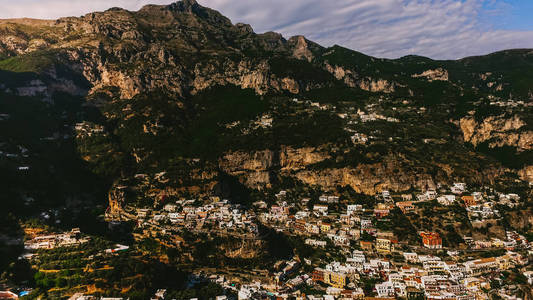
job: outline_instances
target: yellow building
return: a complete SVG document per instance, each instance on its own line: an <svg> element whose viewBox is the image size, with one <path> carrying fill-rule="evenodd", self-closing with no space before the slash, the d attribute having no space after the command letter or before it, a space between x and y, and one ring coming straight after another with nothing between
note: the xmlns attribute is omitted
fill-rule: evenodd
<svg viewBox="0 0 533 300"><path fill-rule="evenodd" d="M377 252L379 253L388 254L394 251L394 246L391 240L386 238L380 238L376 239L375 247Z"/></svg>
<svg viewBox="0 0 533 300"><path fill-rule="evenodd" d="M321 223L321 228L320 226L321 232L329 232L331 229L331 224L325 223Z"/></svg>
<svg viewBox="0 0 533 300"><path fill-rule="evenodd" d="M492 247L499 248L503 248L504 246L504 245L503 241L502 241L498 239L499 240L496 240L492 241Z"/></svg>
<svg viewBox="0 0 533 300"><path fill-rule="evenodd" d="M324 283L325 283L333 287L341 289L345 287L347 283L347 279L346 274L327 271L324 274Z"/></svg>
<svg viewBox="0 0 533 300"><path fill-rule="evenodd" d="M507 255L505 255L498 258L499 265L499 268L502 270L507 270L511 268L512 266L510 257Z"/></svg>

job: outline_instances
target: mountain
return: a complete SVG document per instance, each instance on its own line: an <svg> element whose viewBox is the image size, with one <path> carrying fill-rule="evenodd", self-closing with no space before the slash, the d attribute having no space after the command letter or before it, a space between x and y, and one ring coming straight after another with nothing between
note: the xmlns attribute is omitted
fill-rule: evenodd
<svg viewBox="0 0 533 300"><path fill-rule="evenodd" d="M121 213L125 206L150 207L178 198L220 196L247 205L257 200L268 199L281 189L294 189L316 194L322 191L361 197L387 190L398 192L428 189L455 182L465 182L472 186L490 184L503 191L521 193L526 204L531 202L533 176L533 49L518 49L452 61L440 61L418 56L408 56L397 59L375 58L340 46L322 47L300 35L287 39L275 32L258 34L247 24L234 24L218 12L202 6L193 0L184 0L167 6L149 5L136 12L115 8L82 16L53 20L14 19L0 21L0 165L2 169L2 220L48 215L47 220L60 226L79 226L88 231L106 231L92 222L110 206L110 215Z"/></svg>
<svg viewBox="0 0 533 300"><path fill-rule="evenodd" d="M385 188L399 191L453 181L492 182L509 171L517 173L525 180L532 180L531 77L533 70L533 50L512 50L454 61L437 61L422 57L410 56L394 60L374 58L339 46L325 48L300 36L287 39L276 33L255 34L249 25L233 23L219 13L192 1L182 1L166 6L149 5L136 12L115 8L102 12L50 21L25 19L0 21L0 64L3 94L16 106L22 101L33 101L49 114L61 114L66 126L56 133L72 136L86 167L109 182L131 179L136 174L168 172L173 182L165 188L176 190L191 188L210 193L220 180L221 174L235 178L250 189L273 187L284 177L296 179L306 184L331 189L347 185L358 192L372 194ZM294 102L292 98L318 103L322 108L314 110L313 104ZM377 121L365 122L360 119L373 114L379 116ZM75 132L69 132L75 123L89 122ZM57 129L58 125L39 125L40 130ZM353 142L352 136L361 136L366 142ZM260 120L271 119L273 124L262 125ZM16 123L15 118L3 123ZM24 113L35 113L35 108Z"/></svg>

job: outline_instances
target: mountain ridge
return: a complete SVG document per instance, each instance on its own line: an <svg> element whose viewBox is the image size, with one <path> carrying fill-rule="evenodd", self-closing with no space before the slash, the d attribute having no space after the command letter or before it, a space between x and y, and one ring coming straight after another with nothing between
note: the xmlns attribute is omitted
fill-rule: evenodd
<svg viewBox="0 0 533 300"><path fill-rule="evenodd" d="M94 128L104 128L105 134L96 134L96 140L105 141L100 146L93 136L78 135L78 150L89 167L104 173L115 170L106 176L109 181L126 180L137 173L161 171L177 162L183 163L181 174L195 173L192 178L206 178L208 189L193 187L208 193L215 185L224 185L228 174L249 189L275 188L285 178L292 178L307 185L333 189L347 186L359 192L371 194L391 186L400 191L456 180L493 181L510 171L529 181L531 123L529 102L532 97L528 74L533 74L531 50L510 50L479 57L440 61L413 55L397 59L376 58L339 46L325 48L299 35L286 39L281 34L270 32L256 35L250 25L233 23L221 14L192 1L182 1L167 5L148 5L135 12L117 9L58 19L52 23L22 20L17 23L0 23L0 69L3 73L2 91L11 96L41 98L54 105L59 94L82 98L83 106L99 111L101 115L97 120L78 118L77 122L90 122ZM192 161L199 158L206 161L206 176L197 176L203 170ZM506 108L493 103L513 103L514 97L523 102ZM510 128L498 120L518 120ZM501 147L515 149L501 157ZM315 157L310 162L302 158L303 152ZM509 164L513 155L520 158L518 164ZM400 169L406 179L394 176ZM126 165L113 165L113 159Z"/></svg>

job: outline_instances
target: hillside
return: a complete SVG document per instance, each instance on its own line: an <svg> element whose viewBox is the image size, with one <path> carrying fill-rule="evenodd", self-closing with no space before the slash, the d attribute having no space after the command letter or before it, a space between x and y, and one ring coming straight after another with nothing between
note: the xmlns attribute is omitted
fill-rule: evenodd
<svg viewBox="0 0 533 300"><path fill-rule="evenodd" d="M318 185L326 189L348 186L358 192L370 194L386 189L401 191L457 181L466 181L476 184L491 182L510 172L531 181L532 148L530 75L533 70L533 53L529 50L513 50L455 61L435 61L425 57L410 56L394 60L374 58L339 46L324 48L300 36L287 40L277 33L255 34L249 25L232 23L222 15L193 1L183 1L167 6L148 5L136 13L117 8L76 18L66 18L55 21L5 20L0 23L0 65L3 93L15 103L32 101L50 114L63 115L64 128L54 134L71 135L86 167L108 182L127 180L140 173L150 175L167 171L170 181L164 189L200 191L208 194L229 175L249 188L272 188L284 178L292 178L308 185ZM4 114L17 113L36 122L32 110L18 112L7 101ZM12 137L11 144L36 143L37 132L32 140L22 141L23 136ZM14 118L3 121L7 134L10 126L18 127ZM36 125L41 129L57 130L58 125ZM74 124L89 122L74 132ZM102 128L91 134L80 133L86 131Z"/></svg>
<svg viewBox="0 0 533 300"><path fill-rule="evenodd" d="M519 49L452 61L440 61L418 56L389 59L376 58L339 46L323 47L301 36L286 38L274 32L258 34L247 24L234 24L218 12L202 6L192 0L183 0L167 6L149 5L135 12L119 8L51 21L17 19L0 21L0 167L3 173L0 218L26 220L48 214L46 222L67 228L75 226L96 235L107 231L98 220L107 208L119 215L125 207L149 208L180 199L218 196L249 207L255 201L267 199L284 188L313 193L327 192L365 198L386 190L395 193L413 193L463 181L473 187L492 185L520 195L526 210L531 206L533 173L533 50ZM526 214L514 220L529 231L532 221Z"/></svg>

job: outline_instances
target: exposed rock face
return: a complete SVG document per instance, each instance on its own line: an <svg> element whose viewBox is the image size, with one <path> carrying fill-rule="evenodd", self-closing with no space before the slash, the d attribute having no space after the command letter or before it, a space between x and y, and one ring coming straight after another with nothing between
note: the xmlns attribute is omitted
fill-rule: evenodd
<svg viewBox="0 0 533 300"><path fill-rule="evenodd" d="M376 80L368 77L359 81L358 86L363 90L371 92L377 92L392 93L395 91L396 85L394 82L390 82L386 80L382 79L380 79Z"/></svg>
<svg viewBox="0 0 533 300"><path fill-rule="evenodd" d="M330 155L321 150L312 147L300 148L285 147L284 145L279 153L269 150L259 151L250 153L238 152L227 153L224 157L219 160L219 167L225 172L240 179L242 183L251 188L260 188L269 187L272 183L272 179L276 173L296 171L303 169L310 165L329 159Z"/></svg>
<svg viewBox="0 0 533 300"><path fill-rule="evenodd" d="M367 164L362 164L337 168L326 168L310 169L309 166L333 158L324 148L305 147L303 148L283 147L278 153L268 150L249 153L239 152L227 153L219 162L219 167L225 172L240 179L241 183L250 188L260 188L268 187L272 184L272 180L278 175L293 177L308 185L315 185L327 190L334 190L339 186L352 188L357 192L372 195L386 189L394 191L404 191L414 188L422 189L435 188L437 183L450 183L452 176L448 171L449 166L439 165L440 171L435 175L430 175L429 170L415 169L407 166L405 161L395 156L387 156L381 163ZM470 175L469 181L480 183L492 181L501 174L501 170L488 168L487 170L473 171Z"/></svg>
<svg viewBox="0 0 533 300"><path fill-rule="evenodd" d="M530 183L533 183L533 165L530 165L523 168L523 169L518 172L520 173L518 173L521 179Z"/></svg>
<svg viewBox="0 0 533 300"><path fill-rule="evenodd" d="M290 57L311 61L314 57L313 52L323 48L299 35L286 41L280 34L272 33L256 35L250 26L245 24L232 25L231 21L217 12L204 7L193 1L181 1L167 6L149 5L136 12L115 8L105 12L91 13L79 18L63 18L53 22L30 22L35 29L49 32L45 38L32 37L20 32L17 27L29 23L23 20L2 21L0 28L0 46L0 54L4 53L9 56L22 54L46 47L53 49L66 56L70 64L75 65L92 86L91 93L109 87L119 87L121 99L129 99L141 93L164 89L182 98L213 86L230 84L253 89L259 94L287 91L294 94L316 87L316 83L308 82L285 76L277 76L271 72L267 59L248 58L242 51L265 53L272 51ZM68 36L75 33L78 39Z"/></svg>
<svg viewBox="0 0 533 300"><path fill-rule="evenodd" d="M27 50L28 46L28 42L25 40L16 36L4 36L0 38L0 46L5 49L5 51L13 52L19 54L23 54L26 48Z"/></svg>
<svg viewBox="0 0 533 300"><path fill-rule="evenodd" d="M471 143L476 146L481 143L488 141L491 148L497 147L510 146L515 147L520 151L529 150L533 149L533 131L520 131L521 128L527 124L516 115L512 117L498 116L497 117L491 116L478 123L473 117L466 117L461 119L459 124L464 136L464 140Z"/></svg>
<svg viewBox="0 0 533 300"><path fill-rule="evenodd" d="M116 8L75 18L63 18L56 21L42 21L22 20L0 21L0 58L23 56L44 48L52 61L38 76L13 87L0 83L12 92L22 96L41 96L46 100L59 90L74 95L109 93L100 101L122 101L155 91L171 97L183 111L183 119L177 117L168 127L187 127L187 118L194 118L195 106L190 96L215 86L233 85L247 89L253 89L258 95L275 94L298 94L326 86L346 87L379 93L393 93L404 88L412 96L422 88L404 85L419 77L421 81L450 81L448 71L441 67L414 74L401 72L404 62L407 69L428 61L390 60L372 58L350 50L334 47L327 54L322 47L300 36L291 37L287 42L279 33L256 34L249 24L232 25L231 21L217 12L204 7L192 0L186 0L165 6L149 5L136 12ZM206 173L186 167L188 174L180 174L173 189L167 189L166 194L177 194L181 191L203 192L214 187L219 176L218 170L238 178L247 187L260 189L270 187L278 176L291 176L311 185L319 185L326 189L349 186L361 193L373 194L384 189L403 191L412 187L425 188L454 176L455 166L446 162L431 161L435 169L428 171L427 161L400 160L399 155L372 160L382 162L353 165L345 165L327 150L327 146L306 147L300 146L249 152L238 151L227 153L216 161L217 166L205 167ZM508 118L501 116L487 118L479 123L472 116L461 119L458 124L466 141L476 145L488 141L491 147L514 146L522 152L533 148L533 133L524 129L526 122L518 117ZM156 155L157 151L141 145L125 151L139 167ZM150 120L143 120L142 133L157 137L163 124L160 116L150 116ZM493 78L492 73L480 74L483 86L500 91L511 84ZM112 210L118 210L123 195L113 189L109 197ZM483 176L497 176L498 172L493 170L474 171L472 177L481 182ZM525 167L520 174L524 179L532 181L532 167ZM116 117L126 119L142 112L134 111L128 116ZM478 74L465 66L464 74ZM63 68L68 69L69 76L62 75ZM78 75L81 80L75 80L69 75ZM461 89L469 87L452 82ZM194 181L204 181L206 188ZM116 121L107 113L108 121Z"/></svg>
<svg viewBox="0 0 533 300"><path fill-rule="evenodd" d="M219 167L226 173L239 178L243 184L251 188L259 189L270 186L271 182L271 172L275 165L275 153L270 150L265 150L251 153L237 152L229 153L219 159Z"/></svg>
<svg viewBox="0 0 533 300"><path fill-rule="evenodd" d="M270 67L267 61L255 62L248 60L243 60L237 63L229 60L222 66L211 64L200 64L196 66L194 73L194 78L192 84L191 94L195 94L210 87L218 85L227 85L229 84L239 86L245 89L249 88L255 90L257 94L263 95L269 92L282 92L286 91L293 94L297 94L304 90L312 89L311 85L302 85L294 79L289 77L280 78L270 72ZM221 69L225 70L223 72L217 71Z"/></svg>
<svg viewBox="0 0 533 300"><path fill-rule="evenodd" d="M289 171L294 171L304 169L308 166L314 164L318 163L331 158L329 154L323 150L312 147L298 148L297 149L290 147L282 147L280 155L280 166L282 170Z"/></svg>
<svg viewBox="0 0 533 300"><path fill-rule="evenodd" d="M423 73L419 74L412 75L413 78L426 78L429 82L436 81L447 81L449 80L449 76L448 71L442 68L436 68L438 69L424 71Z"/></svg>
<svg viewBox="0 0 533 300"><path fill-rule="evenodd" d="M293 48L293 52L292 54L295 58L300 59L304 59L310 62L313 60L314 56L312 52L309 47L310 42L305 39L305 37L301 36L296 36L289 39L289 45Z"/></svg>
<svg viewBox="0 0 533 300"><path fill-rule="evenodd" d="M430 188L434 188L435 184L433 179L430 175L424 174L416 174L412 172L408 172L404 173L400 172L401 176L395 176L393 173L392 164L373 164L371 165L360 165L354 168L330 169L322 170L317 172L304 170L295 174L298 179L307 184L320 186L327 190L334 190L339 186L353 188L356 192L371 195L381 192L383 190L404 191L414 187L422 189Z"/></svg>
<svg viewBox="0 0 533 300"><path fill-rule="evenodd" d="M326 62L324 66L327 71L334 75L334 77L338 80L342 80L347 86L352 87L352 88L357 86L357 82L358 75L354 71L347 69L344 68L340 66L333 66Z"/></svg>

